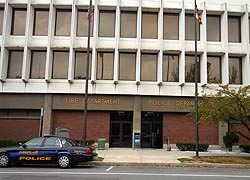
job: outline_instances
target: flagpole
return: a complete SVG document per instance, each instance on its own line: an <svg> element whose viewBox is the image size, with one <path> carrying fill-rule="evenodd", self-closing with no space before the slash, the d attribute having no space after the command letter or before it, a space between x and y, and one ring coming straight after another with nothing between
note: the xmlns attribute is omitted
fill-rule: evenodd
<svg viewBox="0 0 250 180"><path fill-rule="evenodd" d="M87 56L86 73L85 89L84 106L84 113L83 130L83 145L86 145L86 138L87 122L87 117L88 101L88 89L89 73L89 63L90 47L90 35L91 27L92 11L92 0L90 0L89 8L88 13L88 32L87 49Z"/></svg>
<svg viewBox="0 0 250 180"><path fill-rule="evenodd" d="M199 141L199 134L198 117L198 70L197 53L197 22L196 15L198 15L197 12L196 0L194 0L194 10L195 32L195 142L196 146L195 148L196 154L196 158L199 158L199 151L198 147Z"/></svg>

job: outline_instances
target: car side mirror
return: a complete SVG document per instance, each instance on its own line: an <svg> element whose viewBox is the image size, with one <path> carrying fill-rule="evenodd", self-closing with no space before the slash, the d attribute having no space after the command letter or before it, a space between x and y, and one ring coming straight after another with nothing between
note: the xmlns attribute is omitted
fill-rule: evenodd
<svg viewBox="0 0 250 180"><path fill-rule="evenodd" d="M26 144L20 143L18 143L21 148L22 146L25 150L26 147Z"/></svg>

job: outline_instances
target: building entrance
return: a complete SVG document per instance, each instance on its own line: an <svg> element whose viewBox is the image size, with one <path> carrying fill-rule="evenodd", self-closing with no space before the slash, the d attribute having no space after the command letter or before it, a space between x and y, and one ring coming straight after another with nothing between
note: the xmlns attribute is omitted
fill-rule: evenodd
<svg viewBox="0 0 250 180"><path fill-rule="evenodd" d="M162 113L154 112L142 112L142 116L141 131L141 147L144 148L163 148L163 140L162 123L163 115Z"/></svg>
<svg viewBox="0 0 250 180"><path fill-rule="evenodd" d="M133 118L133 112L121 111L115 111L110 113L110 123L111 121L110 128L110 147L132 147L132 136Z"/></svg>

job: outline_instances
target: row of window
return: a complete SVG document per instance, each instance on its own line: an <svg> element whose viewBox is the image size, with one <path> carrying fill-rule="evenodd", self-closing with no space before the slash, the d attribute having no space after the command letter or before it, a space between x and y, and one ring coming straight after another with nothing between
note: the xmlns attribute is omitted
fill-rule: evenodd
<svg viewBox="0 0 250 180"><path fill-rule="evenodd" d="M125 38L137 38L137 11L121 11L120 16L120 37ZM99 22L98 37L115 37L115 33L116 11L106 10L99 10ZM141 37L149 39L158 39L158 12L142 12ZM70 36L71 32L71 19L72 9L56 9L55 28L54 36ZM164 13L163 20L163 38L171 40L179 40L179 13ZM34 12L33 35L38 36L48 36L49 9L45 9L35 8ZM27 10L22 8L13 8L11 30L11 35L25 35L26 17ZM206 25L207 27L207 41L221 41L221 15L207 15ZM228 42L241 42L241 16L228 16ZM83 37L87 37L88 15L88 10L78 9L77 12L77 21L76 36ZM194 40L194 19L193 14L186 14L185 19L185 40ZM0 9L0 33L2 33L3 19L4 9ZM92 22L91 31L91 37L93 34L93 24ZM200 38L199 29L197 35L198 41Z"/></svg>
<svg viewBox="0 0 250 180"><path fill-rule="evenodd" d="M96 80L113 80L114 74L114 51L107 52L105 51L97 51L96 68ZM119 66L118 79L121 80L136 81L136 53L130 52L119 52ZM158 53L141 53L140 78L141 81L157 81L158 59ZM163 82L179 82L179 55L171 54L163 54L162 72ZM52 79L68 79L69 51L57 51L53 51L52 74ZM46 51L41 51L33 50L31 53L30 78L33 79L45 79L46 59ZM9 50L9 56L7 78L17 79L22 77L23 51L21 50ZM222 73L221 56L207 56L207 79L208 83L222 83ZM242 84L242 58L238 57L229 57L229 80L230 84ZM87 52L81 52L75 51L74 72L74 79L86 79ZM195 59L193 55L185 55L185 82L194 82L194 69ZM89 78L91 75L91 58L90 58L89 70ZM198 62L200 63L200 58L198 55ZM200 73L200 65L198 66Z"/></svg>

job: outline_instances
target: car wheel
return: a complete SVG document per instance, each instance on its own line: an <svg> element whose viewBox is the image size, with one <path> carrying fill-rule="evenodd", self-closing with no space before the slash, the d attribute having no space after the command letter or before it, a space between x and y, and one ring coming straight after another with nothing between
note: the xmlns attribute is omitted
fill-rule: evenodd
<svg viewBox="0 0 250 180"><path fill-rule="evenodd" d="M71 163L71 158L67 155L63 155L59 156L59 157L57 161L58 166L61 168L66 168L70 167Z"/></svg>
<svg viewBox="0 0 250 180"><path fill-rule="evenodd" d="M1 168L6 167L8 167L10 163L10 159L8 155L8 154L3 153L5 154L0 154L0 166Z"/></svg>

